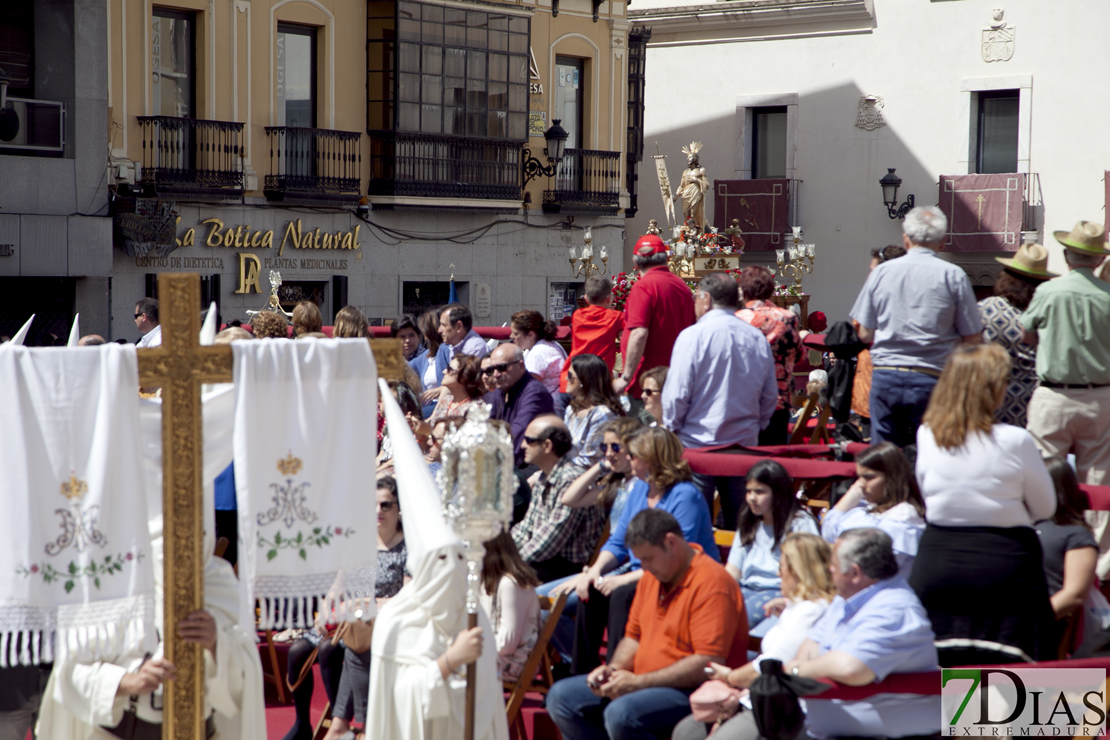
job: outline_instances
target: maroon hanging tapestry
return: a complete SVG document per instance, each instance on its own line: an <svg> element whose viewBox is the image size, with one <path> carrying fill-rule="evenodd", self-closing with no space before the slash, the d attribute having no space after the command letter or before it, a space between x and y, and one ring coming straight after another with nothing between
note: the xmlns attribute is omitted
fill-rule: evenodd
<svg viewBox="0 0 1110 740"><path fill-rule="evenodd" d="M940 207L948 219L949 227L943 248L947 251L992 252L1000 251L1013 252L1020 246L1023 217L1026 175L1022 173L978 174L940 177Z"/></svg>
<svg viewBox="0 0 1110 740"><path fill-rule="evenodd" d="M790 229L790 181L786 179L761 179L757 180L715 180L714 225L722 232L729 227L734 219L738 220L746 244L745 251L771 250L783 247L784 233Z"/></svg>

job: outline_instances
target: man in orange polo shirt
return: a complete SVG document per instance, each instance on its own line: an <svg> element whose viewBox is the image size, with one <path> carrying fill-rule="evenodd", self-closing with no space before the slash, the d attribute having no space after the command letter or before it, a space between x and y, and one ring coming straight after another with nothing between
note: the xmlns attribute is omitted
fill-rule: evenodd
<svg viewBox="0 0 1110 740"><path fill-rule="evenodd" d="M689 694L705 680L705 669L710 661L736 666L746 662L748 620L738 586L721 565L703 553L699 545L687 543L677 520L665 511L648 508L633 517L624 539L646 571L637 588L625 633L608 664L596 668L587 676L574 676L555 683L547 696L547 708L565 740L644 740L669 737L674 726L689 713Z"/></svg>

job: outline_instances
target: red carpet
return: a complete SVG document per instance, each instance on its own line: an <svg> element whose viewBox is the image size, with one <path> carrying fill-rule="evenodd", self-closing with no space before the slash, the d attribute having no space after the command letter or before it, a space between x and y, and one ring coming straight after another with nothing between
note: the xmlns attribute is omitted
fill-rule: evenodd
<svg viewBox="0 0 1110 740"><path fill-rule="evenodd" d="M284 706L277 704L272 692L272 686L267 683L266 700L266 711L267 733L268 740L281 740L294 723L295 711L292 704ZM313 729L327 706L327 698L320 675L318 666L314 666L313 670L314 688L310 711Z"/></svg>

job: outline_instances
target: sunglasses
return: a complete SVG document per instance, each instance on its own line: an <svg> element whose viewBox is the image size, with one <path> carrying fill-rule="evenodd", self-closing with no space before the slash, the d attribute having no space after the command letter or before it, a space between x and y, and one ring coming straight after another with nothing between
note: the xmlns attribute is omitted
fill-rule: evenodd
<svg viewBox="0 0 1110 740"><path fill-rule="evenodd" d="M483 375L489 376L495 372L500 373L505 373L509 367L510 367L521 362L522 361L511 361L511 362L495 365L490 365L482 371Z"/></svg>
<svg viewBox="0 0 1110 740"><path fill-rule="evenodd" d="M524 442L529 445L536 445L541 443L540 438L530 437L526 435L523 438Z"/></svg>
<svg viewBox="0 0 1110 740"><path fill-rule="evenodd" d="M459 372L459 368L455 367L448 366L443 373L447 374L448 373L457 375Z"/></svg>
<svg viewBox="0 0 1110 740"><path fill-rule="evenodd" d="M145 314L141 313L135 313L134 316L135 319L137 319Z"/></svg>
<svg viewBox="0 0 1110 740"><path fill-rule="evenodd" d="M599 446L603 454L610 451L615 454L620 453L622 448L620 443L601 443Z"/></svg>
<svg viewBox="0 0 1110 740"><path fill-rule="evenodd" d="M659 391L652 389L641 389L642 396L651 397L657 394Z"/></svg>
<svg viewBox="0 0 1110 740"><path fill-rule="evenodd" d="M567 376L568 379L578 380L578 377L574 372L568 371Z"/></svg>
<svg viewBox="0 0 1110 740"><path fill-rule="evenodd" d="M389 512L393 510L397 503L393 501L386 501L384 502L378 502L377 507L383 512Z"/></svg>

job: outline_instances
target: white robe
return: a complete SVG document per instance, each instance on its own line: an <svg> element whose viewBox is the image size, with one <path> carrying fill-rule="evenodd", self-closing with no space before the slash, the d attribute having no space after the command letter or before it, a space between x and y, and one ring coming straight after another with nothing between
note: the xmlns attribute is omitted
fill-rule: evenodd
<svg viewBox="0 0 1110 740"><path fill-rule="evenodd" d="M225 740L266 740L266 730L261 667L256 644L238 628L238 582L229 563L214 556L207 561L205 572L205 608L217 622L216 658L205 649L206 713L214 710L218 738ZM39 740L81 740L100 736L94 728L119 724L130 698L114 694L124 673L136 671L143 661L143 654L131 653L109 662L79 663L64 655L56 662L44 695L37 732ZM151 707L148 695L140 698L139 717L149 720L155 718L144 709ZM153 657L161 657L163 648L160 644Z"/></svg>
<svg viewBox="0 0 1110 740"><path fill-rule="evenodd" d="M240 584L228 562L214 556L214 494L211 482L230 460L231 420L233 395L225 385L204 397L205 445L204 479L209 481L204 490L205 541L204 608L215 619L217 627L216 658L205 649L206 714L215 710L217 737L223 740L267 740L262 669L255 638L238 628ZM141 649L102 662L82 663L65 654L61 645L43 698L37 732L39 740L85 740L92 737L108 737L97 726L116 726L130 702L128 697L114 695L124 673L137 671L145 656ZM147 479L146 491L152 511L161 511L161 401L147 401L142 407ZM162 609L163 601L163 552L162 519L160 515L149 521L155 588L156 623L160 634L164 634ZM158 711L151 710L150 694L139 698L138 717L148 721L161 721ZM163 657L161 643L151 657Z"/></svg>
<svg viewBox="0 0 1110 740"><path fill-rule="evenodd" d="M466 566L461 545L453 544L432 549L414 563L410 557L411 581L380 610L374 629L366 735L368 740L459 740L464 732L466 676L451 675L445 682L436 661L465 627ZM475 709L475 740L509 740L502 686L496 667L496 642L487 616L480 610L479 621L484 633L483 652L477 663L478 675Z"/></svg>

